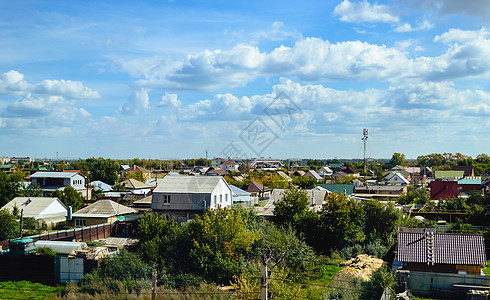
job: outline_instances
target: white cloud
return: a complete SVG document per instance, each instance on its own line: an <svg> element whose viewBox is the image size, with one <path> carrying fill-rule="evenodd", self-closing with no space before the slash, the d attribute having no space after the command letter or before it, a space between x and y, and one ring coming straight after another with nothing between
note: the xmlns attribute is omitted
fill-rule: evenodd
<svg viewBox="0 0 490 300"><path fill-rule="evenodd" d="M182 105L182 103L179 99L178 101L178 95L176 94L170 94L166 92L164 96L162 96L160 103L159 102L158 106L165 106L178 107Z"/></svg>
<svg viewBox="0 0 490 300"><path fill-rule="evenodd" d="M274 21L270 29L257 31L250 34L251 41L249 42L252 44L256 44L263 40L276 41L282 41L287 40L292 38L297 39L301 37L301 34L293 30L288 30L284 29L284 23L276 21Z"/></svg>
<svg viewBox="0 0 490 300"><path fill-rule="evenodd" d="M29 90L30 86L24 79L24 75L14 70L12 70L7 72L0 75L0 94L10 94L20 92L24 92Z"/></svg>
<svg viewBox="0 0 490 300"><path fill-rule="evenodd" d="M76 99L93 99L100 98L99 93L85 86L80 81L60 80L45 80L40 83L32 85L24 80L24 75L14 70L9 71L0 75L0 94L19 94L26 93L41 94L51 96L69 97Z"/></svg>
<svg viewBox="0 0 490 300"><path fill-rule="evenodd" d="M411 24L407 23L404 23L395 27L394 31L403 33L404 32L410 32L415 31L428 30L433 28L434 26L433 24L427 21L423 21L420 25L416 27L412 27Z"/></svg>
<svg viewBox="0 0 490 300"><path fill-rule="evenodd" d="M345 0L336 6L334 10L334 14L339 15L341 20L345 22L356 23L373 22L396 23L399 21L399 17L394 14L389 7L385 5L375 4L371 4L366 0L358 2L352 2Z"/></svg>
<svg viewBox="0 0 490 300"><path fill-rule="evenodd" d="M118 112L127 115L138 115L141 111L145 111L149 109L149 96L148 94L150 90L142 88L140 90L134 91L132 95L129 97L128 102L119 107Z"/></svg>
<svg viewBox="0 0 490 300"><path fill-rule="evenodd" d="M55 80L45 80L40 83L35 85L31 90L33 92L43 94L54 95L58 95L78 99L93 99L100 98L99 93L85 86L80 82L75 81Z"/></svg>
<svg viewBox="0 0 490 300"><path fill-rule="evenodd" d="M446 32L441 35L437 35L434 39L435 42L450 43L457 42L464 43L468 43L474 41L479 41L487 39L490 35L490 33L487 27L483 27L478 31L466 31L459 29L450 29Z"/></svg>

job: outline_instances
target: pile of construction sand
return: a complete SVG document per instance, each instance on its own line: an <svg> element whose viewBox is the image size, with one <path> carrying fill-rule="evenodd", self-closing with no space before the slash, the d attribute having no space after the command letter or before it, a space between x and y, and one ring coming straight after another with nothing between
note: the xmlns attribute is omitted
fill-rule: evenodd
<svg viewBox="0 0 490 300"><path fill-rule="evenodd" d="M351 259L344 263L348 266L345 267L334 276L333 280L350 280L356 278L367 281L371 279L371 274L376 270L383 266L388 265L384 261L378 258L365 254L361 254Z"/></svg>

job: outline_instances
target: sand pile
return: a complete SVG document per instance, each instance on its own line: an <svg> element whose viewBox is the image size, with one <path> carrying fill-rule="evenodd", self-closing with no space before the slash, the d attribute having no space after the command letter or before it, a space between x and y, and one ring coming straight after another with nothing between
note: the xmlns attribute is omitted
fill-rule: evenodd
<svg viewBox="0 0 490 300"><path fill-rule="evenodd" d="M371 275L373 272L381 267L387 265L384 261L378 258L365 254L361 254L351 259L346 262L348 266L344 268L340 271L334 276L334 280L349 280L353 278L358 278L366 281L370 280Z"/></svg>

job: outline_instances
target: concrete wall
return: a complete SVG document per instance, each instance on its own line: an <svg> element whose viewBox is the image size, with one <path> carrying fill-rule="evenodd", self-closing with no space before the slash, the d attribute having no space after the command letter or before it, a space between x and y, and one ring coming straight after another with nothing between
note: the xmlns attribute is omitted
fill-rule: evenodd
<svg viewBox="0 0 490 300"><path fill-rule="evenodd" d="M472 275L449 274L443 273L416 272L405 271L405 272L397 272L397 278L403 277L403 274L408 274L407 287L413 295L425 297L430 296L442 295L448 293L457 293L456 289L453 288L453 284L457 284L481 286L490 286L490 276Z"/></svg>

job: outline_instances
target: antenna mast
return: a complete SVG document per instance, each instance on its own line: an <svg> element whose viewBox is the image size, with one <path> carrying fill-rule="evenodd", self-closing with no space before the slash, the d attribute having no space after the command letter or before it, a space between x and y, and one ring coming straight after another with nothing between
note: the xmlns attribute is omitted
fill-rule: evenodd
<svg viewBox="0 0 490 300"><path fill-rule="evenodd" d="M367 177L367 168L366 151L366 147L368 136L368 130L369 129L365 128L363 130L363 138L360 140L363 140L364 144L364 186L367 186L366 175Z"/></svg>

